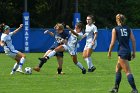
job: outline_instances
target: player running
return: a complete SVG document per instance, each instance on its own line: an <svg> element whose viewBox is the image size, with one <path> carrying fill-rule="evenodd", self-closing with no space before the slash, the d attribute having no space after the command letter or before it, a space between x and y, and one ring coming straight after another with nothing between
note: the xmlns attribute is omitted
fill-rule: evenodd
<svg viewBox="0 0 140 93"><path fill-rule="evenodd" d="M64 44L59 46L56 48L45 57L39 59L42 61L40 61L40 65L43 65L49 58L53 57L56 53L57 52L61 52L68 51L72 57L74 63L81 69L83 74L86 74L86 70L82 65L79 61L78 63L77 56L77 45L78 41L82 39L83 33L81 32L82 30L82 23L80 22L76 24L75 29L76 30L72 30L68 25L66 26L70 31L70 36L67 42L67 43Z"/></svg>
<svg viewBox="0 0 140 93"><path fill-rule="evenodd" d="M113 27L112 34L112 38L110 46L108 53L108 57L110 58L111 56L111 52L116 41L117 40L119 45L118 48L118 62L116 66L116 77L115 84L114 88L109 92L113 93L117 93L119 89L119 87L121 80L122 76L121 72L122 68L125 72L129 83L132 88L132 89L131 93L138 93L138 91L135 84L134 78L131 71L130 66L128 61L129 61L134 58L135 58L136 45L134 36L130 28L127 26L125 24L126 19L124 15L120 14L117 14L116 17L116 22L118 26L117 25L114 29ZM132 44L132 56L131 54L131 50L129 45L129 41L131 40Z"/></svg>
<svg viewBox="0 0 140 93"><path fill-rule="evenodd" d="M15 30L12 32L10 32L10 27L8 25L2 24L0 26L0 32L2 32L1 38L1 42L0 45L3 47L6 54L7 55L16 60L17 61L14 66L10 74L11 74L11 75L15 73L15 71L17 71L23 73L22 69L22 65L23 65L25 61L25 57L26 57L24 54L17 50L16 51L12 43L12 37L11 39L12 35L13 35L17 33L23 26L23 24L20 24L20 27Z"/></svg>

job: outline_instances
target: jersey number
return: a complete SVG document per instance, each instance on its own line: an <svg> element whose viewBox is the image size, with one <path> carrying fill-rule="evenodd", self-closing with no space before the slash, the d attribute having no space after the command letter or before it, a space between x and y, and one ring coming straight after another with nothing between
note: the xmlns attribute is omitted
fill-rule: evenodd
<svg viewBox="0 0 140 93"><path fill-rule="evenodd" d="M127 29L120 29L121 31L121 36L128 36Z"/></svg>

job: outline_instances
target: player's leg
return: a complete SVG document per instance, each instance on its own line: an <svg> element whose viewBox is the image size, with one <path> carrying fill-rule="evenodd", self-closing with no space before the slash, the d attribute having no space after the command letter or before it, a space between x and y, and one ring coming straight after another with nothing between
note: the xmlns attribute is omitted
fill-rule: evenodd
<svg viewBox="0 0 140 93"><path fill-rule="evenodd" d="M86 70L80 62L78 62L77 57L77 55L71 55L72 59L76 66L80 68L81 69L83 74L86 74Z"/></svg>
<svg viewBox="0 0 140 93"><path fill-rule="evenodd" d="M83 57L85 60L87 64L88 68L88 72L92 72L96 69L92 62L91 55L93 50L91 48L88 48L84 49L83 53Z"/></svg>
<svg viewBox="0 0 140 93"><path fill-rule="evenodd" d="M9 52L5 55L7 55L13 59L17 61L14 65L10 74L11 74L11 75L15 73L15 72L19 66L20 59L18 58L17 60L16 56L18 51L14 51L16 52Z"/></svg>
<svg viewBox="0 0 140 93"><path fill-rule="evenodd" d="M18 52L16 56L16 59L21 61L19 61L19 66L17 70L17 71L22 73L23 71L22 72L22 67L25 61L26 57L24 53Z"/></svg>
<svg viewBox="0 0 140 93"><path fill-rule="evenodd" d="M17 61L14 65L10 74L13 75L18 68L19 67L20 59L18 58L19 59L15 58L16 62Z"/></svg>
<svg viewBox="0 0 140 93"><path fill-rule="evenodd" d="M38 72L39 72L42 67L44 64L45 63L41 61L39 57L38 60L39 58L39 62L38 66L34 67L33 69ZM47 56L52 50L50 50L46 51L46 52L43 56L43 58Z"/></svg>
<svg viewBox="0 0 140 93"><path fill-rule="evenodd" d="M52 51L54 50L49 50L42 56L45 57Z"/></svg>
<svg viewBox="0 0 140 93"><path fill-rule="evenodd" d="M138 93L137 90L134 79L133 74L131 72L130 66L128 60L125 60L120 57L119 58L120 64L122 68L125 72L129 83L132 89L132 93L133 93L134 90L134 93Z"/></svg>
<svg viewBox="0 0 140 93"><path fill-rule="evenodd" d="M58 64L57 73L58 74L63 74L62 69L63 61L63 57L59 56L56 56Z"/></svg>
<svg viewBox="0 0 140 93"><path fill-rule="evenodd" d="M44 64L44 62L45 64L47 60L52 57L57 53L55 52L60 52L58 51L62 52L64 51L61 51L63 47L61 45L59 46L53 50L48 52L46 56L45 54L45 57L41 58L39 58L40 62L38 66L33 68L35 71L39 72L41 68Z"/></svg>
<svg viewBox="0 0 140 93"><path fill-rule="evenodd" d="M118 63L116 65L116 73L115 80L115 84L113 88L110 92L113 93L117 93L119 89L119 87L121 80L122 76L121 72L122 68L118 60Z"/></svg>

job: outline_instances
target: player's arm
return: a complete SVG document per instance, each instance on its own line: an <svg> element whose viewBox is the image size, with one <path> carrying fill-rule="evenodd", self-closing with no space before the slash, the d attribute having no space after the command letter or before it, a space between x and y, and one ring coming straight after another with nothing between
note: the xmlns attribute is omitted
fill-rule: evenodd
<svg viewBox="0 0 140 93"><path fill-rule="evenodd" d="M74 30L69 27L69 25L66 25L66 28L72 32L70 33L72 33L77 36L79 36Z"/></svg>
<svg viewBox="0 0 140 93"><path fill-rule="evenodd" d="M97 38L98 32L95 32L94 35L94 37L92 41L92 45L94 45Z"/></svg>
<svg viewBox="0 0 140 93"><path fill-rule="evenodd" d="M109 59L111 56L111 52L114 46L116 39L116 32L114 28L112 31L112 37L109 49L108 54Z"/></svg>
<svg viewBox="0 0 140 93"><path fill-rule="evenodd" d="M98 33L97 28L95 25L94 30L94 37L92 41L92 45L94 45L97 38Z"/></svg>
<svg viewBox="0 0 140 93"><path fill-rule="evenodd" d="M130 37L130 38L132 42L132 59L135 58L136 47L136 43L135 38L132 31L131 30Z"/></svg>
<svg viewBox="0 0 140 93"><path fill-rule="evenodd" d="M20 24L20 25L17 29L13 31L13 34L16 34L23 26L23 24Z"/></svg>
<svg viewBox="0 0 140 93"><path fill-rule="evenodd" d="M54 36L54 33L49 31L50 30L46 30L45 32L44 30L44 34L48 34L52 36Z"/></svg>

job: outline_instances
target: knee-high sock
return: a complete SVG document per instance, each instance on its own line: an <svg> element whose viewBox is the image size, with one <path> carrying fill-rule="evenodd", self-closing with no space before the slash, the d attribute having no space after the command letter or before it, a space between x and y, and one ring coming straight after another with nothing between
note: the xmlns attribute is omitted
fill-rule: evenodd
<svg viewBox="0 0 140 93"><path fill-rule="evenodd" d="M87 62L88 69L92 69L90 68L94 66L92 63L92 61L91 57L87 57L88 58L85 58L86 63Z"/></svg>
<svg viewBox="0 0 140 93"><path fill-rule="evenodd" d="M134 79L132 74L129 74L127 77L128 81L131 86L133 90L136 90L136 87Z"/></svg>
<svg viewBox="0 0 140 93"><path fill-rule="evenodd" d="M54 50L50 52L50 53L46 56L50 58L53 57L56 53L56 51Z"/></svg>
<svg viewBox="0 0 140 93"><path fill-rule="evenodd" d="M16 62L13 67L12 71L15 72L19 66L18 62L17 64Z"/></svg>
<svg viewBox="0 0 140 93"><path fill-rule="evenodd" d="M119 88L119 87L121 80L122 76L121 72L116 72L116 77L115 84L115 88Z"/></svg>
<svg viewBox="0 0 140 93"><path fill-rule="evenodd" d="M19 68L22 69L22 67L25 61L25 58L23 57L20 59Z"/></svg>
<svg viewBox="0 0 140 93"><path fill-rule="evenodd" d="M78 61L76 65L82 70L83 68L82 64L79 62Z"/></svg>

